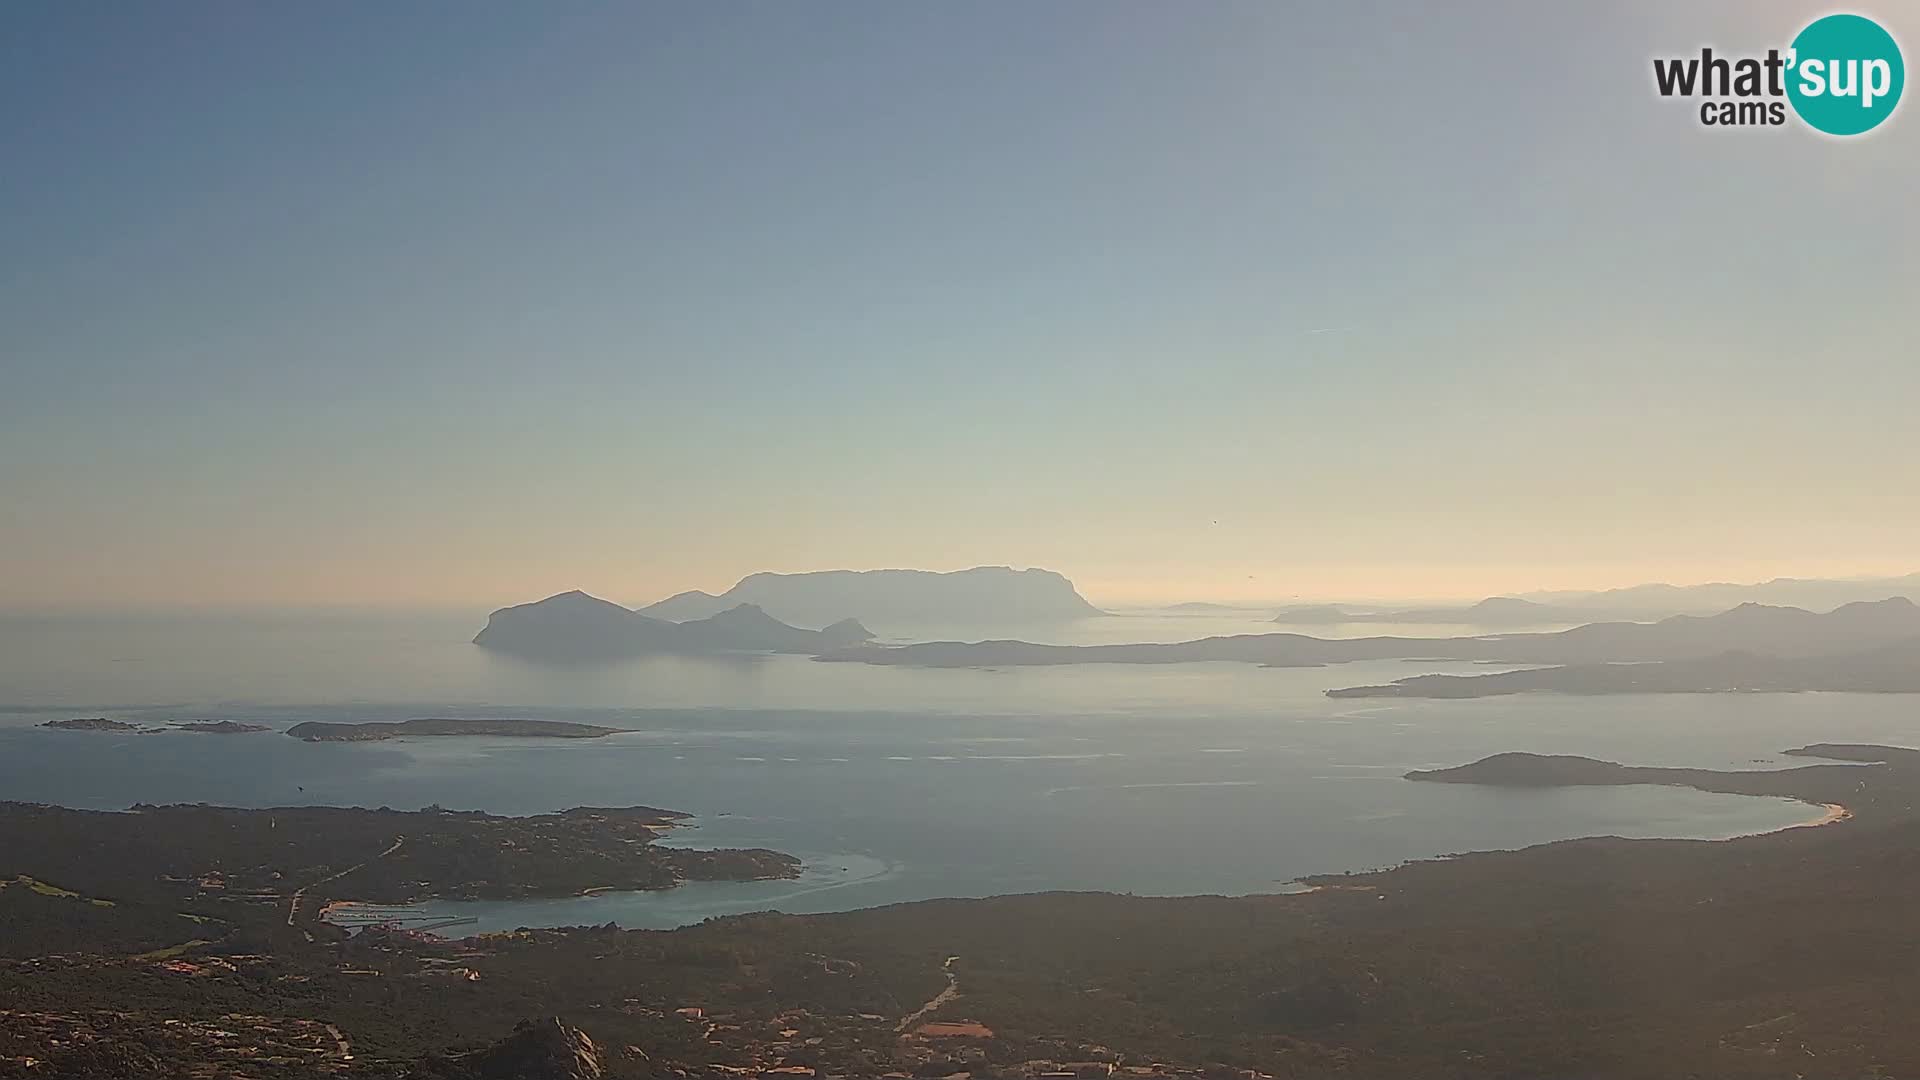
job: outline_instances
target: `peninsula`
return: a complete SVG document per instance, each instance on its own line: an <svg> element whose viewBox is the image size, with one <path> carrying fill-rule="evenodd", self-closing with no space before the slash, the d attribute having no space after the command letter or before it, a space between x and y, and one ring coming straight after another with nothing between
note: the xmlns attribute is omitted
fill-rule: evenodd
<svg viewBox="0 0 1920 1080"><path fill-rule="evenodd" d="M767 849L702 850L654 845L653 840L690 815L652 807L586 807L522 817L429 808L417 811L324 807L229 808L202 805L136 806L125 812L84 811L0 801L0 850L7 851L0 878L23 872L83 895L109 896L128 905L154 904L209 912L244 923L251 917L238 898L280 899L282 917L296 889L304 905L339 899L393 904L436 898L485 899L573 895L605 889L664 889L685 881L737 881L788 878L799 874L799 860ZM313 914L302 906L294 923Z"/></svg>
<svg viewBox="0 0 1920 1080"><path fill-rule="evenodd" d="M1682 786L1715 793L1794 798L1821 805L1842 806L1871 820L1913 816L1907 784L1920 780L1920 750L1862 744L1817 744L1786 750L1784 754L1853 764L1819 764L1776 770L1723 770L1632 766L1580 756L1512 752L1497 754L1460 767L1409 771L1404 777L1411 781L1523 788L1582 786L1655 785ZM1896 803L1885 799L1879 783L1891 777L1902 781Z"/></svg>

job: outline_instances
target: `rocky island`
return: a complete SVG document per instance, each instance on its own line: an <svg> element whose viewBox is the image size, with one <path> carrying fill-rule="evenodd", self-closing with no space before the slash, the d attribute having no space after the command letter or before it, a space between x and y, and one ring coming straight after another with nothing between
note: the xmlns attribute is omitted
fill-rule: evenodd
<svg viewBox="0 0 1920 1080"><path fill-rule="evenodd" d="M214 734L245 734L262 732L272 730L264 725L245 723L227 720L220 721L204 721L184 722L173 725L175 730L195 733Z"/></svg>
<svg viewBox="0 0 1920 1080"><path fill-rule="evenodd" d="M170 731L215 734L238 734L262 732L270 730L267 726L226 720L218 721L190 721L161 725L144 726L103 717L47 721L40 725L45 728L79 731L152 734Z"/></svg>
<svg viewBox="0 0 1920 1080"><path fill-rule="evenodd" d="M79 731L135 733L143 730L138 725L101 717L45 721L40 726L53 729Z"/></svg>
<svg viewBox="0 0 1920 1080"><path fill-rule="evenodd" d="M617 733L622 729L570 722L528 719L465 719L424 718L389 722L340 723L311 721L297 724L287 730L287 735L309 742L367 742L414 736L443 737L474 736L558 738L598 738Z"/></svg>
<svg viewBox="0 0 1920 1080"><path fill-rule="evenodd" d="M801 629L778 621L753 604L739 604L704 619L675 623L645 615L576 590L493 612L486 625L472 641L484 648L533 660L561 662L595 662L625 659L653 654L703 654L749 652L813 654L852 646L871 640L872 634L858 622L847 618L818 631Z"/></svg>

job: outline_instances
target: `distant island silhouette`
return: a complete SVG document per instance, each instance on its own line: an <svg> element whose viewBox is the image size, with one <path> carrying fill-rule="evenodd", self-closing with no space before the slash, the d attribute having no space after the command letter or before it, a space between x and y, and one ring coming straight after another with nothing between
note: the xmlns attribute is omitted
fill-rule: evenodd
<svg viewBox="0 0 1920 1080"><path fill-rule="evenodd" d="M193 733L212 734L247 734L263 732L271 729L265 725L239 722L228 720L202 721L184 722L173 725L174 730Z"/></svg>
<svg viewBox="0 0 1920 1080"><path fill-rule="evenodd" d="M1201 601L1190 601L1171 604L1159 609L1164 612L1187 614L1243 614L1267 609L1260 605L1238 605Z"/></svg>
<svg viewBox="0 0 1920 1080"><path fill-rule="evenodd" d="M1687 585L1652 583L1602 590L1563 590L1492 596L1474 603L1397 606L1367 603L1308 603L1273 609L1275 623L1298 625L1378 623L1479 625L1492 627L1582 623L1625 620L1646 622L1681 614L1709 615L1749 603L1824 611L1848 604L1920 595L1920 573L1884 578L1834 579L1777 578L1761 583L1714 583Z"/></svg>
<svg viewBox="0 0 1920 1080"><path fill-rule="evenodd" d="M1093 663L1160 664L1208 661L1234 661L1284 667L1315 666L1363 660L1424 659L1569 666L1707 661L1734 651L1786 659L1805 658L1807 670L1815 670L1824 658L1898 648L1920 637L1920 608L1903 597L1874 602L1848 604L1822 615L1800 609L1747 604L1713 616L1676 616L1653 623L1595 623L1551 633L1520 633L1441 638L1391 637L1332 639L1285 633L1212 637L1183 642L1077 646L1039 644L1021 641L935 642L901 646L865 645L822 655L821 661L936 667L1032 666ZM1359 696L1360 688L1333 692L1339 696Z"/></svg>
<svg viewBox="0 0 1920 1080"><path fill-rule="evenodd" d="M1281 609L1271 621L1284 624L1334 624L1375 622L1409 624L1452 624L1494 626L1517 626L1592 621L1594 613L1570 607L1556 606L1518 598L1501 596L1487 598L1471 605L1435 606L1398 609L1362 610L1335 604L1300 605Z"/></svg>
<svg viewBox="0 0 1920 1080"><path fill-rule="evenodd" d="M467 719L423 718L400 721L343 723L312 721L297 724L287 730L286 735L308 742L354 742L381 741L409 736L454 737L471 736L565 738L597 738L616 733L622 729L571 722L524 719Z"/></svg>
<svg viewBox="0 0 1920 1080"><path fill-rule="evenodd" d="M100 717L45 721L39 726L54 729L92 732L154 734L170 731L211 734L242 734L262 732L270 729L265 726L227 720L211 721L176 722L169 726L153 725L142 726L134 723Z"/></svg>
<svg viewBox="0 0 1920 1080"><path fill-rule="evenodd" d="M790 574L758 573L748 576L720 595L690 590L637 610L647 617L673 622L705 619L742 604L753 604L774 618L796 625L825 625L852 618L868 623L959 623L994 624L1068 621L1105 614L1083 598L1067 577L1045 569L1016 570L1005 566L984 566L950 572L898 569L820 571Z"/></svg>
<svg viewBox="0 0 1920 1080"><path fill-rule="evenodd" d="M564 661L610 660L656 653L770 652L812 654L860 644L874 636L856 620L844 619L821 630L805 630L776 620L754 604L738 604L709 617L680 623L654 618L577 590L495 611L473 642L485 648L530 658Z"/></svg>

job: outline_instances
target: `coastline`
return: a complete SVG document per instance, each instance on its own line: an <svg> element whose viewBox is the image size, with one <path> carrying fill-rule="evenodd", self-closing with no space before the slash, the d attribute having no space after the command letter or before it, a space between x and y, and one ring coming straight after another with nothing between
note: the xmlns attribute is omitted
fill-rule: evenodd
<svg viewBox="0 0 1920 1080"><path fill-rule="evenodd" d="M1411 856L1397 863L1275 880L1269 888L1225 893L1204 892L1153 894L1160 899L1189 899L1220 895L1238 898L1303 896L1332 893L1381 893L1381 888L1370 879L1409 866L1468 859L1487 854L1514 854L1540 847L1620 837L1597 831L1586 835L1510 846ZM663 888L641 889L602 885L585 888L571 895L525 896L484 900L423 896L395 913L404 919L432 922L469 911L463 904L544 904L558 901L658 897L676 892L695 882L683 879ZM1820 812L1813 817L1749 831L1722 835L1673 835L1624 838L1634 842L1684 841L1717 844L1739 839L1782 834L1851 819L1853 811L1841 804L1783 795L1777 801L1798 803ZM739 902L721 902L713 910L681 912L681 921L653 925L612 920L627 929L663 929L760 909L779 911L776 897L749 901L743 896ZM788 912L792 914L855 913L906 904L964 901L980 898L960 893L867 903L849 908ZM1622 786L1686 788L1714 795L1738 794L1767 800L1768 796L1719 791L1679 782L1648 782ZM703 882L707 886L741 886L796 878L771 877ZM536 928L557 929L573 925L599 925L606 917L596 914L576 923L528 924ZM1002 896L1035 896L1080 890L1045 888L991 895ZM698 818L690 816L664 826L676 830L697 830ZM1092 889L1086 895L1124 896L1135 895L1123 889ZM800 878L815 868L813 860L802 860ZM855 882L840 882L824 887L829 890ZM448 937L437 933L413 931L431 937ZM378 910L384 905L372 904L362 906Z"/></svg>
<svg viewBox="0 0 1920 1080"><path fill-rule="evenodd" d="M1806 820L1790 823L1776 828L1730 835L1705 841L1711 843L1722 843L1759 837L1784 835L1798 830L1818 828L1852 820L1854 816L1853 811L1845 805L1835 802L1819 802L1789 796L1788 799L1821 810L1819 814Z"/></svg>

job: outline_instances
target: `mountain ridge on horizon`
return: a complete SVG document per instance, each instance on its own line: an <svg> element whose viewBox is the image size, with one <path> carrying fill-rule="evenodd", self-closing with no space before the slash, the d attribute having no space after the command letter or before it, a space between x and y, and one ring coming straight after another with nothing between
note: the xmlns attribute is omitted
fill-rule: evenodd
<svg viewBox="0 0 1920 1080"><path fill-rule="evenodd" d="M1721 581L1682 585L1657 581L1601 590L1540 590L1513 594L1516 598L1553 606L1564 606L1595 612L1663 612L1677 614L1706 614L1749 602L1821 610L1861 601L1875 601L1903 595L1920 594L1920 571L1899 575L1838 578L1779 577L1747 583Z"/></svg>
<svg viewBox="0 0 1920 1080"><path fill-rule="evenodd" d="M1803 692L1920 693L1920 636L1856 650L1829 655L1784 657L1742 649L1731 649L1713 656L1652 662L1560 665L1478 675L1431 673L1403 678L1387 683L1329 689L1325 695L1334 699L1379 697L1457 699L1491 697L1534 692L1586 695L1649 693L1799 693Z"/></svg>
<svg viewBox="0 0 1920 1080"><path fill-rule="evenodd" d="M1574 608L1547 604L1508 595L1496 595L1468 604L1356 610L1361 605L1323 604L1296 605L1279 609L1271 621L1276 623L1300 625L1317 623L1331 625L1372 622L1417 624L1508 625L1538 625L1556 623L1578 623L1593 618L1595 614Z"/></svg>
<svg viewBox="0 0 1920 1080"><path fill-rule="evenodd" d="M1461 624L1491 626L1561 622L1570 624L1621 619L1650 622L1676 614L1710 615L1750 602L1823 611L1857 601L1875 601L1920 593L1919 571L1902 575L1831 578L1782 576L1750 583L1720 581L1681 585L1662 582L1647 582L1601 589L1545 589L1499 592L1479 598L1439 599L1299 600L1283 603L1192 601L1151 606L1161 611L1266 611L1273 622L1298 625L1380 622Z"/></svg>
<svg viewBox="0 0 1920 1080"><path fill-rule="evenodd" d="M1920 606L1904 596L1845 604L1825 613L1749 602L1711 616L1680 614L1652 623L1619 621L1590 623L1561 631L1440 638L1401 637L1323 638L1294 633L1245 634L1202 638L1183 642L1100 645L1050 645L1011 640L927 642L902 646L857 645L818 657L823 661L935 667L1033 666L1088 663L1160 664L1205 661L1238 661L1274 666L1316 666L1359 660L1426 658L1512 664L1568 665L1701 659L1734 650L1789 657L1831 655L1920 636Z"/></svg>

